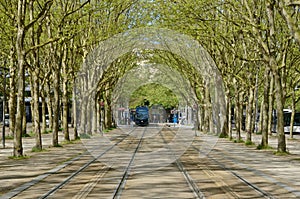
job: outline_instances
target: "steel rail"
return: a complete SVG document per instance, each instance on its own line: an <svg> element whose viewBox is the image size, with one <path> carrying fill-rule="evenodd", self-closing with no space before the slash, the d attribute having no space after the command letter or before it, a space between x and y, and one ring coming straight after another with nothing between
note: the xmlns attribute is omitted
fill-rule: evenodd
<svg viewBox="0 0 300 199"><path fill-rule="evenodd" d="M187 170L184 167L182 163L176 155L174 151L167 145L168 148L174 157L175 157L176 161L175 161L177 166L179 170L183 175L189 187L195 196L196 198L203 199L205 198L204 194L201 191L193 179L189 174ZM167 144L167 142L164 137L162 133L160 131L160 134L165 144ZM167 129L169 130L174 134L175 134L173 130Z"/></svg>
<svg viewBox="0 0 300 199"><path fill-rule="evenodd" d="M113 194L113 197L111 198L120 198L121 195L126 183L127 179L130 174L130 172L131 166L134 161L136 155L140 147L144 136L147 129L147 127L146 126L141 137L136 148L135 149L129 162L125 169L121 179L118 184Z"/></svg>
<svg viewBox="0 0 300 199"><path fill-rule="evenodd" d="M93 163L100 158L109 151L111 150L126 139L134 130L133 128L124 138L123 138L110 147L108 148L103 152L96 157L92 159L82 166L76 171L71 174L70 176L65 179L60 183L55 186L50 190L46 193L40 197L39 198L39 199L43 199L48 197L49 196L53 194L58 190L60 189L65 185L72 179L85 169L91 165ZM95 147L98 148L100 147ZM73 162L69 163L70 164ZM96 150L95 148L94 150Z"/></svg>
<svg viewBox="0 0 300 199"><path fill-rule="evenodd" d="M254 190L260 194L265 198L272 199L276 199L272 195L266 192L255 185L248 181L240 175L235 172L229 168L228 168L223 164L219 161L212 157L207 154L206 154L198 148L194 146L191 147L196 150L198 152L206 155L209 159L213 161L219 166L223 169L229 172L236 177L241 181Z"/></svg>

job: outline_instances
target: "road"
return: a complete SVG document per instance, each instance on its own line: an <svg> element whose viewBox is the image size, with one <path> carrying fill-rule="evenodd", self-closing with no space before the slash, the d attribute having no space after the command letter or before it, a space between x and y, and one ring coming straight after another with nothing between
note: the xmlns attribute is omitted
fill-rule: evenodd
<svg viewBox="0 0 300 199"><path fill-rule="evenodd" d="M272 150L264 151L257 150L253 147L248 147L241 143L234 143L226 139L220 139L213 135L209 135L193 131L191 128L179 127L171 127L151 125L149 127L119 128L108 133L104 136L98 135L74 144L67 144L60 148L48 147L46 152L38 153L28 152L29 159L17 160L7 159L7 149L1 149L0 182L2 186L0 198L300 198L299 178L300 170L299 139L297 134L294 140L288 140L288 146L291 150L291 155L285 156L277 156L273 154ZM32 137L24 140L26 151L32 142ZM51 135L43 135L43 140L50 145L51 141ZM274 135L270 139L270 145L276 144L276 139ZM259 141L259 135L253 135L254 141Z"/></svg>

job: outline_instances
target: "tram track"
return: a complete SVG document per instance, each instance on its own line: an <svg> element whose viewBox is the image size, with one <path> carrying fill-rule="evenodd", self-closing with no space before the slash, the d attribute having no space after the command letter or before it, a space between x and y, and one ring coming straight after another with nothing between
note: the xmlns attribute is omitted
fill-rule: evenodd
<svg viewBox="0 0 300 199"><path fill-rule="evenodd" d="M102 146L93 146L93 149L76 157L60 166L42 175L37 179L31 181L31 185L26 186L17 193L0 197L1 198L67 198L71 197L77 199L89 197L100 198L151 198L156 197L197 198L208 198L218 196L222 198L245 198L246 196L256 198L276 198L266 190L262 188L237 171L238 167L238 160L220 159L203 151L199 144L204 143L197 136L193 143L182 154L177 151L177 146L174 142L180 133L186 133L185 131L181 132L175 131L179 129L169 127L159 128L138 127L133 129L128 133L113 133L108 136L113 144L109 147L105 147L101 151L97 151L97 147L104 147ZM147 165L151 160L144 162L142 156L146 157L154 151L164 152L161 155L172 160L167 166L160 162L165 160L155 155L159 159L153 159L157 164L151 164ZM124 150L127 156L123 158L122 154L117 153ZM185 136L179 136L183 143L186 143ZM228 156L224 153L220 152L219 156ZM111 164L106 164L108 159L112 160ZM199 154L203 154L202 158L199 159ZM162 147L167 150L159 151ZM148 195L139 195L147 192ZM97 153L92 155L94 149ZM119 151L114 150L119 147ZM251 171L247 171L251 176ZM107 155L106 159L102 158ZM252 175L256 175L255 171Z"/></svg>
<svg viewBox="0 0 300 199"><path fill-rule="evenodd" d="M175 162L175 163L177 167L184 177L193 194L195 195L195 198L200 199L204 199L205 197L203 193L201 191L197 185L197 184L185 168L183 164L180 160L179 157L177 157L174 151L169 147L168 147L170 152L174 157L176 161ZM165 139L161 131L160 134L165 144L169 144L168 143Z"/></svg>
<svg viewBox="0 0 300 199"><path fill-rule="evenodd" d="M66 175L68 176L62 179L64 180L59 180L52 188L45 193L38 197L36 198L44 199L42 198L47 198L63 187L84 170L89 167L89 166L95 162L106 153L121 143L127 138L128 138L135 128L131 129L128 133L121 136L117 136L117 138L112 138L116 140L117 140L114 145L113 145L97 156L89 160L84 160L84 164L80 165L81 163L78 164L81 166L78 166L77 162L81 161L84 157L89 156L90 156L91 151L87 151L56 167L50 170L45 173L38 176L29 182L22 185L2 196L0 196L0 199L13 198L18 197L24 194L24 192L31 192L30 188L35 186L49 178L56 175L59 175L59 173L65 172L64 170L68 169L73 171ZM91 150L93 151L97 150L97 149L102 146L98 146ZM75 167L72 165L76 165L77 168L70 169L70 167ZM105 168L106 172L110 169Z"/></svg>
<svg viewBox="0 0 300 199"><path fill-rule="evenodd" d="M241 175L238 174L238 173L231 169L225 166L224 164L210 156L208 156L206 157L216 165L221 168L221 170L229 172L229 173L251 189L258 193L259 197L260 198L275 199L275 197L271 194L265 191L249 181ZM225 193L230 195L233 198L239 198L241 197L239 193L236 193L235 189L229 186L224 180L220 181L220 180L221 179L214 177L218 175L211 173L215 170L213 169L211 169L202 167L203 172L205 172L207 176L209 176L218 184L223 186L220 186L220 187ZM192 146L193 149L200 153L204 154L203 152L194 146ZM200 164L199 167L201 168Z"/></svg>
<svg viewBox="0 0 300 199"><path fill-rule="evenodd" d="M225 164L217 160L205 152L193 145L189 148L203 155L203 157L207 157L208 161L212 161L215 164L214 167L216 166L222 169L219 169L225 171L226 171L243 183L251 189L258 193L260 198L265 198L272 199L276 198L271 194L266 191L265 191L258 186L252 183L245 178L244 177L233 170L225 166ZM240 194L236 192L234 188L229 185L223 180L218 177L217 178L218 174L214 174L214 170L217 170L214 168L210 169L208 165L205 165L201 164L201 160L197 160L200 162L195 165L195 166L201 170L204 174L208 176L210 180L214 181L227 196L227 197L232 198L240 198L241 196ZM189 155L192 154L189 150L188 152ZM225 154L223 154L223 157L225 157ZM171 129L172 133L176 133L172 131Z"/></svg>
<svg viewBox="0 0 300 199"><path fill-rule="evenodd" d="M223 170L229 172L233 176L250 188L258 193L260 198L267 198L271 199L276 198L281 195L285 192L285 197L291 198L295 197L299 197L299 191L292 187L288 185L290 183L288 182L285 183L276 179L269 173L258 168L252 167L247 163L247 157L240 156L237 154L233 155L227 151L220 148L218 149L214 149L211 153L207 154L200 150L198 146L193 145L192 149L196 151L200 154L204 155L212 162ZM256 152L256 161L264 157L258 157ZM268 163L263 163L264 159L261 159L263 165ZM256 183L259 179L260 183ZM247 155L251 156L250 154Z"/></svg>
<svg viewBox="0 0 300 199"><path fill-rule="evenodd" d="M115 190L112 198L120 198L123 189L124 189L126 182L127 179L130 174L130 172L131 166L140 147L144 136L147 128L145 128L141 137L139 140L139 141L136 148L135 149L129 162L127 166L124 171L124 174L123 174L121 179Z"/></svg>

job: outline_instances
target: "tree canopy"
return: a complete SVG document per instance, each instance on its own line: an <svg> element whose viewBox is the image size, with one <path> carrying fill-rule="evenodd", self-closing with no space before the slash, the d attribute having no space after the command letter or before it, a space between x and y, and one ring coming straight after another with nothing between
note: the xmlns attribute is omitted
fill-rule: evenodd
<svg viewBox="0 0 300 199"><path fill-rule="evenodd" d="M251 142L251 135L256 127L264 134L261 145L266 146L268 142L267 138L272 130L273 117L277 118L278 152L286 152L283 117L283 108L291 108L293 112L300 111L300 76L299 63L300 53L299 2L284 0L238 0L197 0L178 0L174 1L154 0L16 0L8 1L0 0L0 57L1 69L9 74L7 87L0 86L2 95L6 92L11 122L10 134L14 135L14 156L22 156L22 135L26 133L25 86L31 85L31 105L33 130L36 135L36 148L42 149L41 133L46 131L45 122L40 126L40 115L48 113L50 117L50 128L53 134L53 146L58 145L58 132L62 121L65 139L69 141L68 116L72 110L72 123L76 125L76 107L74 86L80 70L88 54L97 47L99 43L118 34L137 28L155 27L173 30L191 37L207 50L221 73L227 102L227 124L222 131L231 138L231 119L233 114L236 121L236 138L240 140L240 131L247 131L247 140ZM196 97L199 111L199 129L209 131L209 124L213 119L211 104L211 97L208 91L209 82L195 72L191 64L179 54L174 54L157 49L145 50L136 49L137 51L125 54L114 61L101 80L93 85L97 87L97 95L94 100L105 104L105 124L108 128L112 124L110 107L114 101L111 96L119 97L113 92L118 90L117 86L128 73L138 66L138 62L147 61L153 65L164 65L177 71L188 81ZM130 94L132 105L136 105L144 98L148 98L151 104L158 103L166 107L174 107L178 102L171 90L162 85L151 83L141 86ZM255 119L259 111L261 118L259 124ZM74 137L79 137L75 126ZM272 115L273 110L277 111L277 115ZM73 106L70 111L68 103ZM234 113L230 111L234 106ZM42 103L43 109L39 108Z"/></svg>

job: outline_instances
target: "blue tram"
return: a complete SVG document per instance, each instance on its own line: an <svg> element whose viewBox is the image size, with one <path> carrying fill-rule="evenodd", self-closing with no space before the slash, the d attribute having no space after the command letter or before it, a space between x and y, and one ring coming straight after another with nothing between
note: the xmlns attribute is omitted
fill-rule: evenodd
<svg viewBox="0 0 300 199"><path fill-rule="evenodd" d="M149 123L149 111L148 107L144 106L138 106L140 107L136 107L134 118L135 124L141 126L147 126Z"/></svg>

